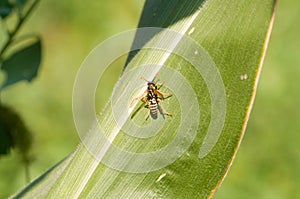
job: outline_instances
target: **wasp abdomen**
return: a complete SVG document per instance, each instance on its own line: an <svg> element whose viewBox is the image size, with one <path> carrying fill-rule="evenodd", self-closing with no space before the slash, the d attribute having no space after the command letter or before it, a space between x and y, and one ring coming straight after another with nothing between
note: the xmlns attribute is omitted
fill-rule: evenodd
<svg viewBox="0 0 300 199"><path fill-rule="evenodd" d="M157 103L155 99L154 99L152 100L151 100L149 105L150 113L150 114L153 119L157 119L158 113L158 107Z"/></svg>

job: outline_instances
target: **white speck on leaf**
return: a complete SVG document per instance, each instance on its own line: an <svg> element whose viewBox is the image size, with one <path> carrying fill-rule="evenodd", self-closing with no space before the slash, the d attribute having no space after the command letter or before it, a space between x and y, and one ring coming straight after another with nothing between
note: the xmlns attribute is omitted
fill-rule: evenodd
<svg viewBox="0 0 300 199"><path fill-rule="evenodd" d="M196 56L198 53L197 49L194 53Z"/></svg>
<svg viewBox="0 0 300 199"><path fill-rule="evenodd" d="M246 74L242 75L240 77L241 80L245 80L248 79L248 75Z"/></svg>
<svg viewBox="0 0 300 199"><path fill-rule="evenodd" d="M188 35L190 35L194 32L195 28L194 26L188 33Z"/></svg>
<svg viewBox="0 0 300 199"><path fill-rule="evenodd" d="M156 181L157 182L161 181L166 175L166 173L164 173L160 175Z"/></svg>

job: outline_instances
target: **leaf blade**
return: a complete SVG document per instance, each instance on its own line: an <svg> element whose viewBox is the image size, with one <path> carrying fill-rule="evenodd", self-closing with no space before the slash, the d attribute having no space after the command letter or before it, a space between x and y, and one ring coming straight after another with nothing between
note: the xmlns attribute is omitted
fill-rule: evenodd
<svg viewBox="0 0 300 199"><path fill-rule="evenodd" d="M226 121L224 130L220 139L209 155L202 159L198 159L199 147L204 139L203 135L197 138L187 153L176 162L168 167L161 170L145 174L135 174L120 172L109 168L97 162L82 145L78 149L71 164L61 176L53 188L48 192L51 196L86 197L114 197L118 196L127 197L159 197L168 198L185 197L188 193L190 197L204 198L211 197L223 179L233 158L242 136L248 115L253 93L258 77L256 72L258 65L263 62L261 56L264 46L265 36L270 23L274 5L274 1L269 1L263 5L258 1L234 1L222 3L221 1L207 1L202 9L197 26L193 32L191 27L186 33L200 41L216 62L222 75L226 89L230 119ZM209 103L207 91L204 84L200 83L197 93L200 100L204 103L207 111ZM192 73L189 64L185 64L184 72L196 85L200 79ZM227 14L239 9L239 14L244 17L238 20L236 15ZM171 57L165 61L171 65L179 60ZM253 11L258 11L254 19L247 18ZM242 22L247 22L240 33L238 24ZM199 131L205 131L208 125L204 125ZM120 139L115 142L120 145L124 139ZM205 119L210 115L205 113ZM265 13L266 9L271 13ZM256 48L248 48L249 45ZM172 106L177 102L171 102ZM135 58L141 55L137 54ZM205 91L203 96L202 91Z"/></svg>

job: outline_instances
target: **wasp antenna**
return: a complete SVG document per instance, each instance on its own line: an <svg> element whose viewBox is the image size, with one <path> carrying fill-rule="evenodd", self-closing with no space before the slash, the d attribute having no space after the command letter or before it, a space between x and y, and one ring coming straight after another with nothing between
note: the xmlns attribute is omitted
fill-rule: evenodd
<svg viewBox="0 0 300 199"><path fill-rule="evenodd" d="M158 71L154 77L152 81L153 83L154 81L159 74L161 72Z"/></svg>
<svg viewBox="0 0 300 199"><path fill-rule="evenodd" d="M143 77L140 77L140 79L147 81L145 82L151 82L149 81Z"/></svg>

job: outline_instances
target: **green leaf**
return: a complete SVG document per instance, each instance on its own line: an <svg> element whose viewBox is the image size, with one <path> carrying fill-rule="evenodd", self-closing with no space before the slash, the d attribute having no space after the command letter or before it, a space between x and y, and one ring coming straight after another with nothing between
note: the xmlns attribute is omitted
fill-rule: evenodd
<svg viewBox="0 0 300 199"><path fill-rule="evenodd" d="M1 18L6 18L12 11L13 7L9 2L9 0L1 0L0 3L0 14Z"/></svg>
<svg viewBox="0 0 300 199"><path fill-rule="evenodd" d="M38 70L41 63L41 42L38 38L38 40L26 47L16 52L8 58L7 59L3 61L1 69L6 73L6 79L3 84L2 83L1 89L3 89L11 85L23 80L32 81L37 75Z"/></svg>
<svg viewBox="0 0 300 199"><path fill-rule="evenodd" d="M90 84L98 80L101 71L89 71L84 68L79 72L74 89L74 116L79 132L89 132L80 135L83 141L72 155L67 159L31 184L15 196L27 198L37 197L82 198L207 198L212 197L224 178L234 158L243 136L252 106L259 76L272 26L276 1L272 0L263 1L231 0L227 1L215 0L200 1L196 0L149 1L145 5L138 27L163 27L169 29L145 28L137 31L124 72L115 89L110 102L113 106L107 106L98 118L94 118L94 103L92 99L97 85ZM160 102L164 109L173 114L173 117L158 115L158 119L144 120L148 110L141 108L136 114L130 105L134 98L143 93L142 85L147 85L140 77L152 80L158 71L160 72L155 80L160 83L165 82L159 91L172 92L173 96ZM110 43L109 40L90 54L84 65L93 65L95 70L110 63L110 55L129 47L121 42ZM99 121L99 125L90 128L92 119ZM135 126L131 123L129 112L134 113ZM161 129L155 129L161 125ZM87 114L77 114L82 112Z"/></svg>

